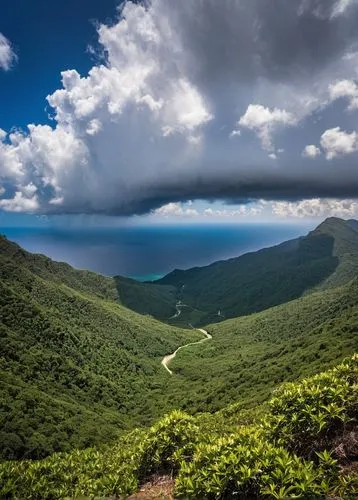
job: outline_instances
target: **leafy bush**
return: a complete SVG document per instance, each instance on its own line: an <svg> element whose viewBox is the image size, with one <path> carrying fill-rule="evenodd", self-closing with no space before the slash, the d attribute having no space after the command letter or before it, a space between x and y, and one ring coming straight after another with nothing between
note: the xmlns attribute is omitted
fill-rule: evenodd
<svg viewBox="0 0 358 500"><path fill-rule="evenodd" d="M357 422L358 412L358 355L354 355L351 359L346 360L336 368L302 381L298 384L285 384L278 389L269 404L269 413L264 425L269 433L271 438L303 456L309 457L317 450L327 448L336 436L343 434L349 423Z"/></svg>
<svg viewBox="0 0 358 500"><path fill-rule="evenodd" d="M150 428L145 440L141 445L141 458L138 472L142 478L152 473L160 471L164 471L173 473L178 468L179 460L192 455L196 444L200 439L200 429L196 422L195 418L181 411L175 411L166 416Z"/></svg>
<svg viewBox="0 0 358 500"><path fill-rule="evenodd" d="M36 498L56 499L68 496L73 497L89 496L128 495L137 489L140 481L145 479L149 474L162 470L169 472L175 471L175 464L188 453L192 453L194 445L200 434L194 418L182 412L175 411L163 418L148 430L136 430L126 435L113 446L106 446L99 450L92 449L78 450L68 454L59 453L40 461L4 462L0 465L0 497L14 497L32 499Z"/></svg>
<svg viewBox="0 0 358 500"><path fill-rule="evenodd" d="M267 442L264 434L257 429L247 428L235 434L218 440L213 444L198 445L192 461L187 464L182 462L176 486L176 491L179 497L190 498L228 498L235 495L236 498L256 498L261 495L267 495L273 498L282 499L298 497L322 496L330 490L329 472L316 466L311 462L305 461L284 449Z"/></svg>
<svg viewBox="0 0 358 500"><path fill-rule="evenodd" d="M254 411L239 411L235 405L216 414L204 414L194 417L180 411L175 411L164 417L148 429L138 429L124 436L113 445L69 453L59 453L40 461L5 462L0 465L0 498L57 499L67 497L106 497L115 495L125 497L137 490L139 486L154 474L176 475L176 496L188 499L250 498L254 499L319 498L337 497L352 500L358 496L358 476L349 474L349 462L340 463L333 450L336 439L347 429L356 427L358 356L353 356L334 369L296 384L287 384L277 391L270 402L267 415L261 418L264 407ZM322 410L325 416L321 423Z"/></svg>
<svg viewBox="0 0 358 500"><path fill-rule="evenodd" d="M134 472L135 466L138 462L138 458L134 451L139 445L143 438L143 434L137 431L129 434L126 439L120 440L114 447L107 447L101 450L89 449L81 451L77 450L69 454L55 454L41 461L3 462L0 467L0 481L1 487L0 496L4 498L55 499L67 497L95 496L120 495L127 495L138 488L138 480Z"/></svg>

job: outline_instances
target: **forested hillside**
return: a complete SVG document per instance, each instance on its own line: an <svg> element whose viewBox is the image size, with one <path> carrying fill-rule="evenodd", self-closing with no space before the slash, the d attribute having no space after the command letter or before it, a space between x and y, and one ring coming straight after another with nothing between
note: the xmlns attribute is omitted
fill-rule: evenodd
<svg viewBox="0 0 358 500"><path fill-rule="evenodd" d="M159 391L163 378L163 369L160 364L161 357L184 343L201 338L200 334L191 330L176 329L135 313L121 306L113 300L116 296L113 280L88 272L76 271L67 265L56 263L45 257L30 254L0 237L0 381L1 385L0 444L1 455L6 458L41 457L53 452L109 441L123 429L138 423L150 421L160 411L154 401L145 397L149 393Z"/></svg>
<svg viewBox="0 0 358 500"><path fill-rule="evenodd" d="M146 283L138 282L132 279L117 276L114 279L121 302L127 307L141 314L154 316L154 317L163 321L167 321L175 312L175 305L178 299L177 287L170 285L157 285L154 283Z"/></svg>
<svg viewBox="0 0 358 500"><path fill-rule="evenodd" d="M322 225L310 239L299 240L303 265L307 272L313 262L327 262L336 259L333 273L299 298L257 313L205 326L213 338L209 341L180 350L171 364L172 376L160 365L163 356L171 353L178 347L202 338L202 334L192 329L175 328L155 320L145 312L152 298L158 302L158 315L174 314L179 292L173 285L142 284L119 278L115 280L84 271L77 271L65 264L54 262L43 256L29 254L4 238L0 238L0 379L2 395L0 417L0 449L3 458L40 458L57 451L64 451L110 442L126 429L139 425L147 425L166 411L177 408L193 414L199 411L217 411L235 402L238 408L251 408L266 401L276 385L284 381L293 381L331 366L344 357L358 351L358 279L353 277L355 260L354 229L347 231L343 222L343 235L336 239L325 231L321 238ZM123 297L141 298L142 316L122 306ZM171 321L195 316L198 312L185 306L182 313ZM297 242L283 244L284 248L297 247ZM307 253L315 256L307 267ZM328 243L332 255L327 257Z"/></svg>
<svg viewBox="0 0 358 500"><path fill-rule="evenodd" d="M345 356L358 351L358 277L344 286L315 292L295 300L258 313L206 326L207 331L213 336L212 340L199 347L195 346L190 349L181 350L171 364L171 368L176 376L170 380L170 397L178 407L190 410L194 408L204 411L214 411L233 401L238 400L241 407L248 407L266 400L275 386L281 382L293 380L319 371L334 364Z"/></svg>
<svg viewBox="0 0 358 500"><path fill-rule="evenodd" d="M250 314L290 301L318 288L340 286L358 275L358 234L356 221L346 221L336 218L329 218L307 236L269 248L224 261L217 262L209 266L193 268L188 270L175 270L151 285L156 288L151 292L146 283L141 293L148 294L144 312L163 319L163 310L170 317L169 311L174 311L173 296L173 286L176 290L176 299L186 306L179 317L168 322L185 326L189 323L196 325L203 325L229 318ZM135 301L136 292L141 285L137 285L132 294L127 289L125 294L121 292L122 286L117 287L124 304L133 309L143 313L141 295L137 295L141 300ZM158 285L163 285L162 295L160 297Z"/></svg>

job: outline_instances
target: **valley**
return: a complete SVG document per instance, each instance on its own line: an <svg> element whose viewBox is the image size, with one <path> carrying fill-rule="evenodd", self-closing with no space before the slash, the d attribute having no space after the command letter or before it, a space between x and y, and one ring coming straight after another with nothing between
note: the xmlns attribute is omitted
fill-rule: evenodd
<svg viewBox="0 0 358 500"><path fill-rule="evenodd" d="M211 339L212 339L212 335L209 334L206 330L202 329L198 329L198 332L199 331L205 335L205 337L199 341L197 342L192 342L179 347L171 354L165 356L161 362L164 367L168 372L171 376L173 374L172 370L170 370L168 366L170 362L174 359L176 355L179 351L188 347L201 344Z"/></svg>
<svg viewBox="0 0 358 500"><path fill-rule="evenodd" d="M178 410L186 412L184 419L206 432L206 422L213 421L222 435L251 419L258 422L281 383L293 383L334 367L358 351L358 225L339 219L328 219L306 237L206 267L171 273L157 282L141 283L121 277L109 278L52 261L44 256L29 253L0 236L0 279L1 335L0 382L2 394L0 418L0 452L5 464L14 459L26 469L28 459L50 464L57 453L79 453L78 460L93 456L94 450L124 441L126 448L134 435L143 440L148 427L164 414ZM81 494L90 492L85 486ZM133 484L128 491L138 488Z"/></svg>

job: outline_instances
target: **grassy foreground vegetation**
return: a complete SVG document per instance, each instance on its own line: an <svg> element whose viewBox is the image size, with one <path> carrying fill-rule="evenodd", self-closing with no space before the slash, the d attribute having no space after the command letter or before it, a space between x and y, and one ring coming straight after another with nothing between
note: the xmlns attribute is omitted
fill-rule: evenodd
<svg viewBox="0 0 358 500"><path fill-rule="evenodd" d="M54 499L69 497L107 497L115 495L124 498L137 490L140 485L155 474L166 474L175 476L175 497L188 499L251 498L255 499L270 498L276 499L297 498L336 498L355 499L358 494L358 475L353 473L357 463L358 371L358 356L354 355L333 369L297 383L288 383L278 388L265 410L252 411L250 415L230 409L210 415L202 414L194 417L180 411L175 411L161 419L149 429L136 429L113 444L70 453L55 454L41 461L4 462L0 464L1 496L5 498Z"/></svg>

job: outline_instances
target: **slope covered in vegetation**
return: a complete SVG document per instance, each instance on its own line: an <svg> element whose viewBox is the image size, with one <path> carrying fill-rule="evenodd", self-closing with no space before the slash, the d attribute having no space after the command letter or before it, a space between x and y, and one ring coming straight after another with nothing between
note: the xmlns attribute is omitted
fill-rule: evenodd
<svg viewBox="0 0 358 500"><path fill-rule="evenodd" d="M358 351L358 278L341 287L320 290L295 300L255 314L228 320L205 327L212 336L212 340L202 345L180 351L170 365L175 375L169 382L167 393L176 406L188 410L215 411L234 400L240 399L240 404L245 407L260 403L268 398L271 390L280 382L294 380L314 373L333 365L339 360L350 354Z"/></svg>
<svg viewBox="0 0 358 500"><path fill-rule="evenodd" d="M293 381L331 366L345 356L357 351L358 311L358 285L356 279L334 288L325 282L314 292L282 305L257 313L206 327L213 338L208 342L180 350L170 366L174 376L169 375L161 365L161 358L182 345L203 338L199 332L174 328L129 310L122 306L117 295L118 282L93 273L73 270L69 265L54 262L42 256L29 254L5 239L0 237L0 381L2 396L0 406L0 450L3 458L40 458L57 451L67 451L110 441L128 428L138 425L147 425L166 411L179 407L192 415L199 411L216 411L237 400L237 408L250 408L267 400L276 385L284 381ZM154 294L158 301L164 287L158 284ZM198 311L186 312L186 306L180 314L187 318ZM169 285L167 291L174 293Z"/></svg>
<svg viewBox="0 0 358 500"><path fill-rule="evenodd" d="M335 218L329 218L307 236L265 249L228 260L217 262L205 267L198 267L187 270L175 270L151 285L156 288L151 292L149 284L143 285L142 294L138 294L138 289L142 285L138 284L132 294L127 289L122 302L132 309L142 312L143 294L147 294L145 312L163 320L163 311L170 317L168 303L173 308L173 286L176 291L176 298L188 306L173 323L186 326L189 322L195 325L203 325L228 318L251 314L292 300L317 288L339 286L346 283L358 275L358 231L355 221L345 221ZM163 286L161 297L159 293L159 285Z"/></svg>
<svg viewBox="0 0 358 500"><path fill-rule="evenodd" d="M175 306L178 299L178 293L176 287L169 285L158 285L150 283L146 283L138 282L132 279L117 276L114 278L117 290L121 301L125 306L144 315L151 315L160 320L166 321L175 314Z"/></svg>
<svg viewBox="0 0 358 500"><path fill-rule="evenodd" d="M149 429L136 430L123 437L116 443L101 448L54 455L42 461L3 462L0 466L1 497L50 499L64 498L126 496L137 490L140 485L155 474L164 474L175 477L175 497L188 499L243 498L271 498L275 499L298 498L356 498L358 494L358 475L354 473L357 465L358 439L357 419L358 415L358 357L354 356L331 370L295 384L285 384L276 391L263 415L253 412L249 415L231 410L211 415L203 414L195 417L176 411L163 418Z"/></svg>
<svg viewBox="0 0 358 500"><path fill-rule="evenodd" d="M56 263L45 257L29 254L4 238L0 238L0 383L1 387L0 436L0 451L3 458L41 457L53 452L107 441L117 435L120 430L139 423L148 423L160 410L156 402L160 397L163 380L163 369L160 364L161 357L185 343L202 338L198 332L173 328L128 310L114 301L116 291L112 280L93 273L77 271L65 264ZM145 398L149 391L153 394L152 400Z"/></svg>

